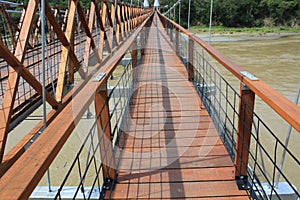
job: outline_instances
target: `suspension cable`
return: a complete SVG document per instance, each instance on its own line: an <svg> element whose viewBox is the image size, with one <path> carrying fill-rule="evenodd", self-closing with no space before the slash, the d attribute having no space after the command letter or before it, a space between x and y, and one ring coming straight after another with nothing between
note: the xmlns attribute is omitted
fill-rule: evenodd
<svg viewBox="0 0 300 200"><path fill-rule="evenodd" d="M165 16L171 12L177 5L181 3L181 0L179 0L174 4L173 5L168 11L163 14Z"/></svg>
<svg viewBox="0 0 300 200"><path fill-rule="evenodd" d="M45 19L46 19L45 14L45 0L41 0L41 11L40 9L41 15L40 13L42 36L42 93L43 111L43 122L44 122L43 126L43 130L45 130L47 126L46 109L46 80L45 82L46 77L45 60L45 50L47 46L46 41L45 24L46 26ZM47 173L48 187L50 193L51 191L51 184L50 175L50 171L48 168ZM49 62L48 59L47 62Z"/></svg>
<svg viewBox="0 0 300 200"><path fill-rule="evenodd" d="M212 22L212 18L213 4L213 0L211 0L210 11L210 15L209 30L209 39L208 43L212 42L211 41L211 32Z"/></svg>
<svg viewBox="0 0 300 200"><path fill-rule="evenodd" d="M191 0L189 0L188 14L188 31L190 28L190 16L191 4Z"/></svg>

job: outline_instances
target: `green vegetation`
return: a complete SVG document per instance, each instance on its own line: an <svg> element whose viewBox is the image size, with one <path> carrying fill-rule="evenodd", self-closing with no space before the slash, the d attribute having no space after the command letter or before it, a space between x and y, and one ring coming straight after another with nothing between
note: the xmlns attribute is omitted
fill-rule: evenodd
<svg viewBox="0 0 300 200"><path fill-rule="evenodd" d="M300 0L214 0L213 9L213 26L237 27L239 28L248 27L284 27L289 31L286 27L300 27ZM195 26L202 25L209 25L209 20L210 0L191 0L191 25ZM181 15L180 17L182 26L187 27L188 0L181 0ZM178 0L159 0L162 6L161 11L163 13L174 4ZM68 5L68 0L63 0L59 1L55 0L46 0L51 5ZM86 8L89 8L91 0L80 0L81 5ZM138 1L142 4L144 0L119 0L123 2L138 4ZM29 0L16 0L13 2L21 2L26 4ZM176 11L175 21L178 22L178 5ZM153 6L154 0L148 0Z"/></svg>
<svg viewBox="0 0 300 200"><path fill-rule="evenodd" d="M213 26L219 25L227 27L281 27L279 26L288 27L299 27L300 23L300 0L214 0L213 13ZM209 18L210 0L191 0L191 25L209 25ZM187 28L188 0L181 0L181 21L183 26ZM170 7L178 0L160 0L162 5ZM178 23L178 14L176 14L175 19ZM178 6L176 11L178 13ZM167 9L163 9L163 12Z"/></svg>
<svg viewBox="0 0 300 200"><path fill-rule="evenodd" d="M261 34L261 35L269 33L300 33L300 27L259 27L241 28L231 27L217 26L213 26L212 29L212 33L215 34L235 34L239 33L254 34ZM206 26L192 26L189 30L193 33L207 33L208 31L208 27Z"/></svg>

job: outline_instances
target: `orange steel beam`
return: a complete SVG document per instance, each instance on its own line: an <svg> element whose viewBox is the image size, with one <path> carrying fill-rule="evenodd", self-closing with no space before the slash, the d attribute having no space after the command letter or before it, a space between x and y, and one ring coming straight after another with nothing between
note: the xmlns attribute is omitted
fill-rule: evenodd
<svg viewBox="0 0 300 200"><path fill-rule="evenodd" d="M126 30L127 32L126 28L126 24L125 11L125 6L127 5L124 4L122 4L120 5L121 9L121 15L122 29L123 35L126 39L127 35Z"/></svg>
<svg viewBox="0 0 300 200"><path fill-rule="evenodd" d="M108 11L108 17L109 21L108 19L110 25L109 42L112 49L114 48L113 41L115 42L115 45L118 45L118 42L116 38L116 34L115 30L116 31L114 27L116 26L115 23L116 19L115 21L115 5L113 4L111 4L111 8L109 13Z"/></svg>
<svg viewBox="0 0 300 200"><path fill-rule="evenodd" d="M96 45L94 40L92 36L92 31L94 19L94 12L92 12L92 17L90 14L90 20L91 20L90 24L87 23L85 17L85 13L84 15L83 9L80 4L77 4L77 9L78 7L77 11L79 16L79 18L82 24L83 29L86 34L90 40L91 44L91 47L96 50ZM99 56L97 60L100 62L99 58ZM94 3L90 4L93 5L93 4Z"/></svg>
<svg viewBox="0 0 300 200"><path fill-rule="evenodd" d="M85 48L84 53L84 59L83 57L84 63L84 67L86 67L86 71L85 71L87 74L88 68L90 53L91 45L91 41L94 45L92 48L96 49L94 54L96 57L99 64L101 61L100 57L99 56L99 52L98 54L97 48L94 42L94 40L92 42L92 39L93 39L92 34L91 34L94 27L95 19L95 3L93 2L91 2L90 10L89 11L89 15L88 20L89 18L88 24L86 28L91 35L91 36L86 38Z"/></svg>
<svg viewBox="0 0 300 200"><path fill-rule="evenodd" d="M66 36L62 30L62 29L59 25L52 12L50 7L46 2L46 13L45 13L48 20L52 26L54 31L56 32L58 38L61 42L64 47L68 49L69 49L69 54L71 62L72 61L79 72L81 76L82 77L86 76L82 70L80 70L80 63L77 58L74 52L70 47L71 46Z"/></svg>
<svg viewBox="0 0 300 200"><path fill-rule="evenodd" d="M1 56L17 73L21 76L41 95L42 95L42 86L40 82L33 76L27 68L25 68L23 64L11 53L3 43L4 42L0 41L0 48ZM46 91L46 99L49 104L53 107L57 108L58 106L58 104L56 100L51 96L49 92Z"/></svg>
<svg viewBox="0 0 300 200"><path fill-rule="evenodd" d="M121 14L120 3L117 3L117 7L116 20L116 30L117 40L118 44L119 42L123 41L123 34L122 29Z"/></svg>
<svg viewBox="0 0 300 200"><path fill-rule="evenodd" d="M105 42L106 47L109 53L111 52L111 47L109 42L108 39L105 28L106 26L106 18L108 14L107 9L108 11L108 7L106 3L102 1L101 14L100 16L100 11L98 6L95 2L95 9L96 13L97 21L100 27L100 42L99 53L101 60L103 56L103 52L104 42Z"/></svg>
<svg viewBox="0 0 300 200"><path fill-rule="evenodd" d="M179 25L172 21L161 15L160 16L161 18L171 23L183 33L185 34L204 49L215 59L230 72L242 82L246 84L251 90L267 104L276 112L296 130L300 133L300 108L292 102L261 80L254 81L241 74L241 72L246 70L222 54L217 50L213 47L209 45L202 40L196 36L190 33L185 29Z"/></svg>
<svg viewBox="0 0 300 200"><path fill-rule="evenodd" d="M26 151L24 147L32 140L37 132L42 129L43 125L43 122L41 122L38 124L23 138L6 154L3 160L3 162L0 166L0 177L2 177L9 169L23 154ZM100 67L100 65L97 65L92 68L90 73L88 73L87 78L86 80L82 80L74 87L72 91L67 94L63 99L62 103L57 110L53 110L48 113L47 116L47 126L53 122L53 121L57 116L65 107L72 99L72 98L76 96L80 90L84 87L87 82L95 72L96 69L97 71ZM110 56L108 55L104 58L103 63L107 62ZM53 23L51 24L55 27L59 27L58 23ZM52 13L50 12L50 15L47 16L48 20L51 19ZM47 7L46 12L51 10ZM68 41L65 39L61 39L63 40L61 41ZM62 37L63 38L65 38L64 33ZM103 10L106 10L105 6Z"/></svg>
<svg viewBox="0 0 300 200"><path fill-rule="evenodd" d="M146 19L143 23L123 45L119 48L114 56L106 62L96 74L100 72L105 72L106 74L100 82L97 82L90 80L73 99L75 102L81 102L78 107L74 107L70 101L63 110L44 131L31 146L15 163L10 169L0 180L0 190L1 198L6 199L6 198L15 199L28 199L30 195L62 147L74 129L77 123L93 100L95 93L106 84L107 80L114 70L119 62L128 50L142 28L146 24L147 20Z"/></svg>
<svg viewBox="0 0 300 200"><path fill-rule="evenodd" d="M29 133L6 154L3 160L3 162L0 166L0 177L2 177L7 171L22 155L25 151L25 145L27 145L34 137L36 133L42 129L44 125L44 121L42 121L34 127ZM57 116L65 107L72 99L84 86L91 77L92 76L94 71L101 67L100 66L96 66L94 67L93 67L90 73L88 73L86 81L82 79L75 87L74 87L72 91L67 94L63 99L62 103L57 110L53 110L48 113L46 119L47 117L47 126L53 122L53 121ZM107 61L109 57L109 55L108 55L103 59L103 63Z"/></svg>
<svg viewBox="0 0 300 200"><path fill-rule="evenodd" d="M61 58L59 68L58 80L56 90L56 98L58 102L61 102L63 97L63 93L65 84L65 80L68 62L68 59L70 51L70 46L66 47L67 46L63 46L62 49ZM72 38L74 34L74 26L76 13L76 9L78 2L78 0L71 0L70 3L70 5L68 19L67 25L65 33L66 38L69 44L70 44Z"/></svg>
<svg viewBox="0 0 300 200"><path fill-rule="evenodd" d="M11 68L9 74L8 81L6 86L6 90L3 99L2 104L2 108L0 112L0 122L1 120L0 127L0 164L2 161L5 149L9 128L11 118L14 106L15 98L17 93L19 80L21 75L15 71L15 70ZM23 63L25 56L31 31L34 18L37 8L37 4L38 4L37 0L29 0L27 10L25 15L23 25L21 29L19 39L16 46L15 53L15 57L22 63Z"/></svg>
<svg viewBox="0 0 300 200"><path fill-rule="evenodd" d="M126 31L129 32L130 30L130 16L129 18L130 12L130 6L128 5L126 5L125 8L126 24Z"/></svg>

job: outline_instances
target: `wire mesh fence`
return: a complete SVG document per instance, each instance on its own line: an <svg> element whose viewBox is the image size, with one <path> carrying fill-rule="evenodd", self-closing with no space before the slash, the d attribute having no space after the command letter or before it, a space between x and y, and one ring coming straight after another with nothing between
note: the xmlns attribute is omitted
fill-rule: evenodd
<svg viewBox="0 0 300 200"><path fill-rule="evenodd" d="M86 199L95 198L104 198L105 194L105 191L115 184L117 173L114 172L118 165L118 161L116 158L120 157L121 150L118 146L119 138L121 134L124 121L133 87L132 68L131 62L128 61L125 66L119 65L113 73L107 85L99 92L108 97L102 100L104 104L101 105L89 106L99 111L89 110L87 114L82 118L83 122L79 122L77 129L77 134L80 134L81 143L78 150L73 149L74 153L72 159L73 161L65 175L60 175L64 178L57 191L55 199L64 199L67 191L72 189L71 198L82 198ZM83 125L87 123L87 127ZM89 130L87 134L85 130Z"/></svg>

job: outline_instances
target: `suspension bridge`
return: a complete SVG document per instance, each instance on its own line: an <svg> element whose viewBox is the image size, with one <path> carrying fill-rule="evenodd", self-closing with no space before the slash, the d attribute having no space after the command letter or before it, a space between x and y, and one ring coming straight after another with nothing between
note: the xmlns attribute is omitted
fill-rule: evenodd
<svg viewBox="0 0 300 200"><path fill-rule="evenodd" d="M254 103L257 98L276 113L299 135L300 129L300 108L294 103L284 97L261 80L161 13L158 5L142 7L115 1L92 1L88 10L84 9L80 1L70 0L68 6L55 6L35 0L29 0L27 5L0 1L1 16L0 67L1 78L0 87L1 110L0 115L0 199L192 199L299 199L296 178L286 171L283 165L286 158L290 166L299 171L299 154L288 146L288 140L282 140L278 135L259 115ZM225 69L240 85L232 85L219 73L219 68ZM271 148L263 146L266 139L272 143ZM172 8L181 5L177 2Z"/></svg>

